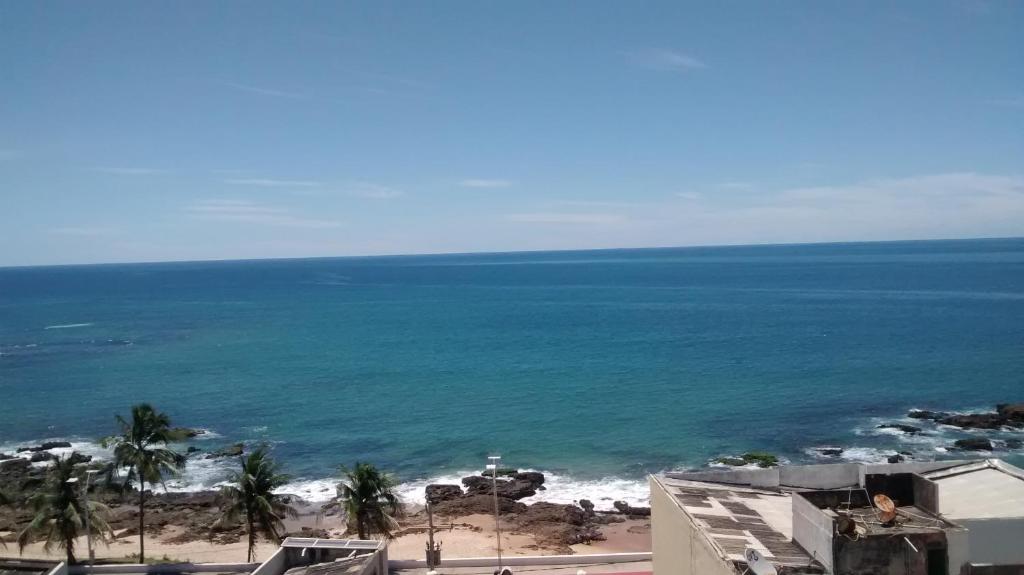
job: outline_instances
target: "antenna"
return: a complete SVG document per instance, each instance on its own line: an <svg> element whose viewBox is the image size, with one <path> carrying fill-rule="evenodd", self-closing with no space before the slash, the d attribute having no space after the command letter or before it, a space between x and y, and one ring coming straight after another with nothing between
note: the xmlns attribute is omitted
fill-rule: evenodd
<svg viewBox="0 0 1024 575"><path fill-rule="evenodd" d="M747 547L744 552L744 556L750 570L756 575L777 575L777 569L758 551L751 547Z"/></svg>
<svg viewBox="0 0 1024 575"><path fill-rule="evenodd" d="M875 507L880 511L879 521L883 524L888 524L895 520L897 513L895 504L889 497L883 494L876 494L873 499Z"/></svg>

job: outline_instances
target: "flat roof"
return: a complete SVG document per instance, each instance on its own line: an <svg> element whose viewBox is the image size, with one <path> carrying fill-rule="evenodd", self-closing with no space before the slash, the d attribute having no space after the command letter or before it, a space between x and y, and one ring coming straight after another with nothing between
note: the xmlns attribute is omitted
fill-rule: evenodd
<svg viewBox="0 0 1024 575"><path fill-rule="evenodd" d="M731 562L745 566L744 549L752 547L760 552L774 564L787 567L789 573L824 573L823 567L801 548L792 541L792 494L732 485L677 479L665 476L656 476L656 481L671 495L709 541Z"/></svg>
<svg viewBox="0 0 1024 575"><path fill-rule="evenodd" d="M998 460L987 460L979 462L922 474L939 485L939 511L942 516L955 520L961 519L1010 518L1024 517L1024 471Z"/></svg>
<svg viewBox="0 0 1024 575"><path fill-rule="evenodd" d="M281 544L282 547L293 548L309 548L332 549L355 550L376 550L384 544L380 541L370 540L346 539L327 539L313 538L287 537Z"/></svg>

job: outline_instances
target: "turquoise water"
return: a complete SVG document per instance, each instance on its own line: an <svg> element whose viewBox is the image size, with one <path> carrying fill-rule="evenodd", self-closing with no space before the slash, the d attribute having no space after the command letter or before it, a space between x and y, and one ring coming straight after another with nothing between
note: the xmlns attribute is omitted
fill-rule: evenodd
<svg viewBox="0 0 1024 575"><path fill-rule="evenodd" d="M113 431L113 415L140 401L151 401L180 424L214 431L201 447L236 441L268 441L293 475L309 484L337 475L337 465L371 460L408 481L480 468L489 453L500 452L509 465L549 470L563 478L563 487L612 478L635 482L647 471L704 465L715 456L762 448L794 461L818 460L809 449L823 444L848 447L845 459L876 460L899 448L923 458L947 457L941 448L961 433L941 428L920 439L875 431L877 422L899 419L909 408L990 409L996 402L1024 401L1024 239L990 240L598 251L14 268L0 270L0 446L62 436L86 442ZM181 488L211 484L223 469L205 460L194 463ZM999 452L1020 462L1020 453Z"/></svg>

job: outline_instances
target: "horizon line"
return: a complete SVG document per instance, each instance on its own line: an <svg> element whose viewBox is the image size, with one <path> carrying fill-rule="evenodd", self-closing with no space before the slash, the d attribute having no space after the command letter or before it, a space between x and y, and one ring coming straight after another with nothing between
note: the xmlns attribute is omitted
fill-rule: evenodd
<svg viewBox="0 0 1024 575"><path fill-rule="evenodd" d="M830 241L769 241L752 244L694 244L683 246L647 246L636 248L569 248L558 250L510 250L467 252L429 252L394 254L376 254L333 256L299 256L280 258L216 258L189 260L146 260L126 262L91 262L56 264L36 264L0 265L0 270L55 267L125 266L165 264L187 264L245 262L276 262L320 260L391 258L404 258L454 256L496 256L520 254L537 254L575 252L611 252L657 250L680 250L718 248L764 248L794 246L840 246L856 244L917 244L930 241L978 241L1006 239L1024 239L1024 235L997 235L989 236L912 238L906 239L846 239Z"/></svg>

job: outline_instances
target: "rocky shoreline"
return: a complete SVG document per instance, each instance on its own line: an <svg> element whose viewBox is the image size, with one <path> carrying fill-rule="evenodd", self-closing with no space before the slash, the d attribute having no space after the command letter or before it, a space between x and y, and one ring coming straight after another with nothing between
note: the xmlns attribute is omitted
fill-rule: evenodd
<svg viewBox="0 0 1024 575"><path fill-rule="evenodd" d="M493 514L495 484L503 526L513 532L532 535L538 548L571 554L569 546L605 540L600 526L649 517L650 508L637 508L616 500L614 511L595 511L593 503L584 499L575 504L537 502L529 505L520 501L545 490L545 475L537 471L499 470L497 479L484 475L463 477L462 485L433 484L425 487L425 498L431 503L435 516L450 522L461 517ZM170 544L183 544L198 541L228 544L243 541L244 529L240 526L212 530L220 514L217 491L171 492L147 490L145 522L146 535ZM68 452L71 442L55 441L17 448L16 454L0 454L0 489L13 504L0 507L0 537L9 544L14 542L17 533L31 521L33 515L26 501L45 480L49 465L43 464L58 458L54 450ZM105 480L113 472L109 462L95 461L90 456L71 451L66 457L73 457L82 470L95 470L97 479L90 488L88 497L107 506L111 510L109 523L118 539L138 535L138 491L130 487L122 491L116 483L112 485ZM342 535L344 519L337 503L318 504L305 501L296 496L287 496L291 504L300 510L300 518L289 525L292 535L325 537ZM208 452L188 449L190 458L235 457L245 452L244 444L232 444ZM424 509L413 509L401 522L403 531L422 530L426 517Z"/></svg>

